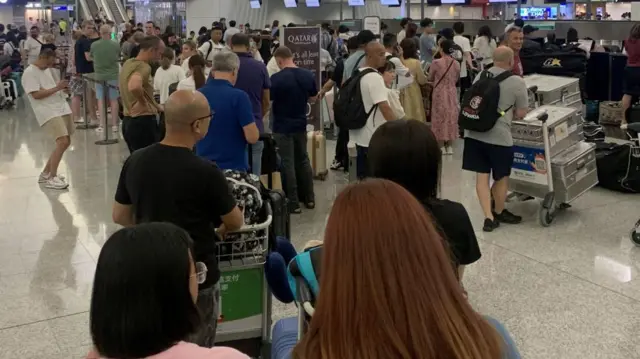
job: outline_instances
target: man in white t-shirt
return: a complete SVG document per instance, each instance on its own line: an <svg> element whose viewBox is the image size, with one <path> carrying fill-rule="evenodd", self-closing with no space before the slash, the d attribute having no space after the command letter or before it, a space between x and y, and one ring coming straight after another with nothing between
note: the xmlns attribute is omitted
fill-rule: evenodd
<svg viewBox="0 0 640 359"><path fill-rule="evenodd" d="M224 31L223 37L223 41L228 47L229 45L229 41L233 36L234 35L241 32L240 30L236 28L236 21L232 19L229 23L229 29L228 27L226 31Z"/></svg>
<svg viewBox="0 0 640 359"><path fill-rule="evenodd" d="M460 79L460 95L462 99L462 97L467 88L471 87L471 82L468 69L475 69L472 62L470 41L467 37L463 36L464 30L464 23L460 22L456 22L453 26L453 29L455 33L454 39L454 43L462 49L463 53L463 60L461 64Z"/></svg>
<svg viewBox="0 0 640 359"><path fill-rule="evenodd" d="M66 189L68 185L63 177L57 174L58 167L64 153L70 145L70 137L74 131L73 121L71 117L71 110L62 92L67 89L68 85L66 79L56 83L50 70L56 63L56 53L50 49L43 49L36 61L25 69L21 81L39 125L48 133L55 142L55 147L39 177L39 183L44 183L45 187L59 190Z"/></svg>
<svg viewBox="0 0 640 359"><path fill-rule="evenodd" d="M27 57L27 61L28 65L34 64L38 58L42 44L40 37L40 29L36 26L32 26L30 29L30 36L25 40L24 45L24 50Z"/></svg>
<svg viewBox="0 0 640 359"><path fill-rule="evenodd" d="M207 68L210 70L212 66L214 54L225 50L225 45L221 43L223 32L222 28L218 27L214 27L211 31L211 39L203 44L198 50L201 53L205 60Z"/></svg>
<svg viewBox="0 0 640 359"><path fill-rule="evenodd" d="M410 18L403 18L400 23L400 25L402 29L398 34L397 37L397 42L400 43L406 38L406 33L407 25L412 22L412 19Z"/></svg>
<svg viewBox="0 0 640 359"><path fill-rule="evenodd" d="M388 90L380 73L376 71L364 75L360 80L361 93L365 111L371 112L364 127L356 130L349 130L350 140L356 144L357 152L357 174L360 179L369 176L367 154L370 140L376 129L386 121L392 120L396 119L393 111L388 101ZM358 70L363 71L367 69L378 69L385 66L387 60L385 48L382 43L375 41L368 43L365 48L365 65Z"/></svg>

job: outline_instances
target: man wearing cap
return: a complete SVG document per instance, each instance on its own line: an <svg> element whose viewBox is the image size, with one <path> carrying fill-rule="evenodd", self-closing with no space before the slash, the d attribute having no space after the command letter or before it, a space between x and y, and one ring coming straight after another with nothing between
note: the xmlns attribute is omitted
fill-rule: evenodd
<svg viewBox="0 0 640 359"><path fill-rule="evenodd" d="M369 30L364 30L359 32L357 36L359 46L358 50L349 56L345 62L344 66L343 83L347 81L354 73L357 73L357 71L364 62L365 58L365 48L367 44L375 40L376 36Z"/></svg>
<svg viewBox="0 0 640 359"><path fill-rule="evenodd" d="M523 30L524 40L523 39L522 49L533 50L541 50L542 47L540 43L534 40L533 39L532 34L539 29L535 27L530 25L525 25L522 30Z"/></svg>
<svg viewBox="0 0 640 359"><path fill-rule="evenodd" d="M513 23L510 24L506 26L505 31L505 35L511 28L516 27L523 28L524 26L524 20L520 18L516 18Z"/></svg>

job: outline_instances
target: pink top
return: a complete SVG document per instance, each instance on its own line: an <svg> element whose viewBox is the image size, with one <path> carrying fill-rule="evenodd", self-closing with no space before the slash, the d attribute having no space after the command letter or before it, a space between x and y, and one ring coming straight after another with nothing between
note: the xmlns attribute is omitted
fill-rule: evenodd
<svg viewBox="0 0 640 359"><path fill-rule="evenodd" d="M248 356L234 349L226 347L221 347L207 348L201 347L195 344L184 342L179 342L179 343L163 352L146 358L147 359L249 359ZM95 358L90 355L86 358L89 359Z"/></svg>

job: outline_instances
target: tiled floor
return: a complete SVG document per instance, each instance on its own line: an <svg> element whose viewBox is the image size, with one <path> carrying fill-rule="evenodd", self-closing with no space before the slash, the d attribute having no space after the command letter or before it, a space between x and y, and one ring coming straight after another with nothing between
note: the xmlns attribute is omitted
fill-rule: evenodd
<svg viewBox="0 0 640 359"><path fill-rule="evenodd" d="M536 218L537 203L530 202L514 205L514 211L525 214L525 222L518 226L505 226L490 235L479 232L483 254L482 260L467 269L465 284L472 302L479 311L502 320L512 332L524 357L531 359L589 359L593 358L624 359L640 358L640 278L640 248L635 248L628 239L629 230L640 215L640 197L617 194L596 188L583 196L549 228L539 227ZM41 189L37 183L37 176L50 151L50 143L42 134L29 110L0 111L0 359L58 359L81 358L90 345L87 313L96 258L105 239L118 227L111 222L111 205L117 178L126 151L124 145L94 146L95 132L79 131L74 135L72 148L65 156L61 170L72 184L68 192L54 192ZM346 180L339 175L332 174L327 181L317 183L318 208L294 218L294 242L299 246L310 239L320 239L331 202ZM460 171L460 155L444 160L444 197L462 202L470 212L476 228L480 228L482 217L474 195L473 177ZM274 304L274 318L295 314L295 307Z"/></svg>

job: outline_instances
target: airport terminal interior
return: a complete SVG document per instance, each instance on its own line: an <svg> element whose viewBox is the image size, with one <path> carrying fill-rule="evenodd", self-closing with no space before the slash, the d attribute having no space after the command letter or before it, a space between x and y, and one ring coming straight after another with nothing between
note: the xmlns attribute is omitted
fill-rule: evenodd
<svg viewBox="0 0 640 359"><path fill-rule="evenodd" d="M640 216L640 194L619 193L596 186L576 198L566 210L561 211L548 227L539 223L540 199L522 201L515 199L507 204L507 208L523 217L522 223L515 225L503 224L492 232L482 232L484 216L477 199L475 174L462 170L463 138L453 142L453 155L443 155L440 197L461 203L469 213L482 253L481 259L466 268L463 283L469 301L477 312L494 318L505 325L524 359L640 359L640 249L629 238ZM69 187L64 190L48 189L37 181L52 149L52 140L40 127L27 99L23 95L12 107L0 110L0 359L84 359L93 347L89 325L89 313L96 263L105 241L121 227L112 220L112 208L119 175L129 152L121 133L113 134L118 140L116 144L99 145L94 142L104 138L106 133L79 129L71 136L71 144L63 158L58 172L66 177ZM327 178L314 180L316 207L291 216L291 242L300 251L309 240L323 240L327 220L336 196L350 183L350 176L342 171L328 171ZM283 304L273 297L271 322L298 315L296 304ZM555 26L565 32L572 27L578 28L582 36L596 37L602 30L586 22L572 24L559 21ZM326 153L328 165L334 157L336 141L327 130ZM622 40L632 26L614 27L615 39ZM474 35L484 22L477 18L466 22ZM495 36L506 25L503 17L491 24ZM454 19L437 21L437 28L451 27ZM399 20L391 20L394 30L399 31ZM634 13L640 13L640 3L634 3ZM618 11L626 17L630 6ZM118 10L124 20L126 8Z"/></svg>
<svg viewBox="0 0 640 359"><path fill-rule="evenodd" d="M629 239L629 230L638 218L639 198L596 188L577 199L572 208L560 214L549 228L541 227L537 220L538 202L534 201L511 204L510 209L525 216L522 224L502 227L489 234L481 232L483 216L476 198L473 174L461 170L461 142L456 142L456 155L445 157L442 175L442 197L461 202L468 210L481 245L482 259L467 268L464 284L473 305L478 311L501 320L511 332L524 358L533 359L553 358L574 359L598 358L617 359L640 358L638 335L640 327L640 250ZM60 169L71 185L67 191L46 190L38 183L37 178L50 149L30 110L22 101L17 109L2 112L0 131L0 358L43 359L83 358L91 347L88 312L96 260L104 241L120 227L112 222L111 213L116 184L124 160L129 154L123 141L116 145L100 146L93 144L102 137L92 130L76 132ZM326 181L316 181L317 208L292 217L292 241L299 248L311 239L322 239L328 212L336 195L348 182L342 172L332 172ZM293 304L283 305L274 299L273 320L295 315L298 311ZM327 147L331 152L335 142L329 141Z"/></svg>

